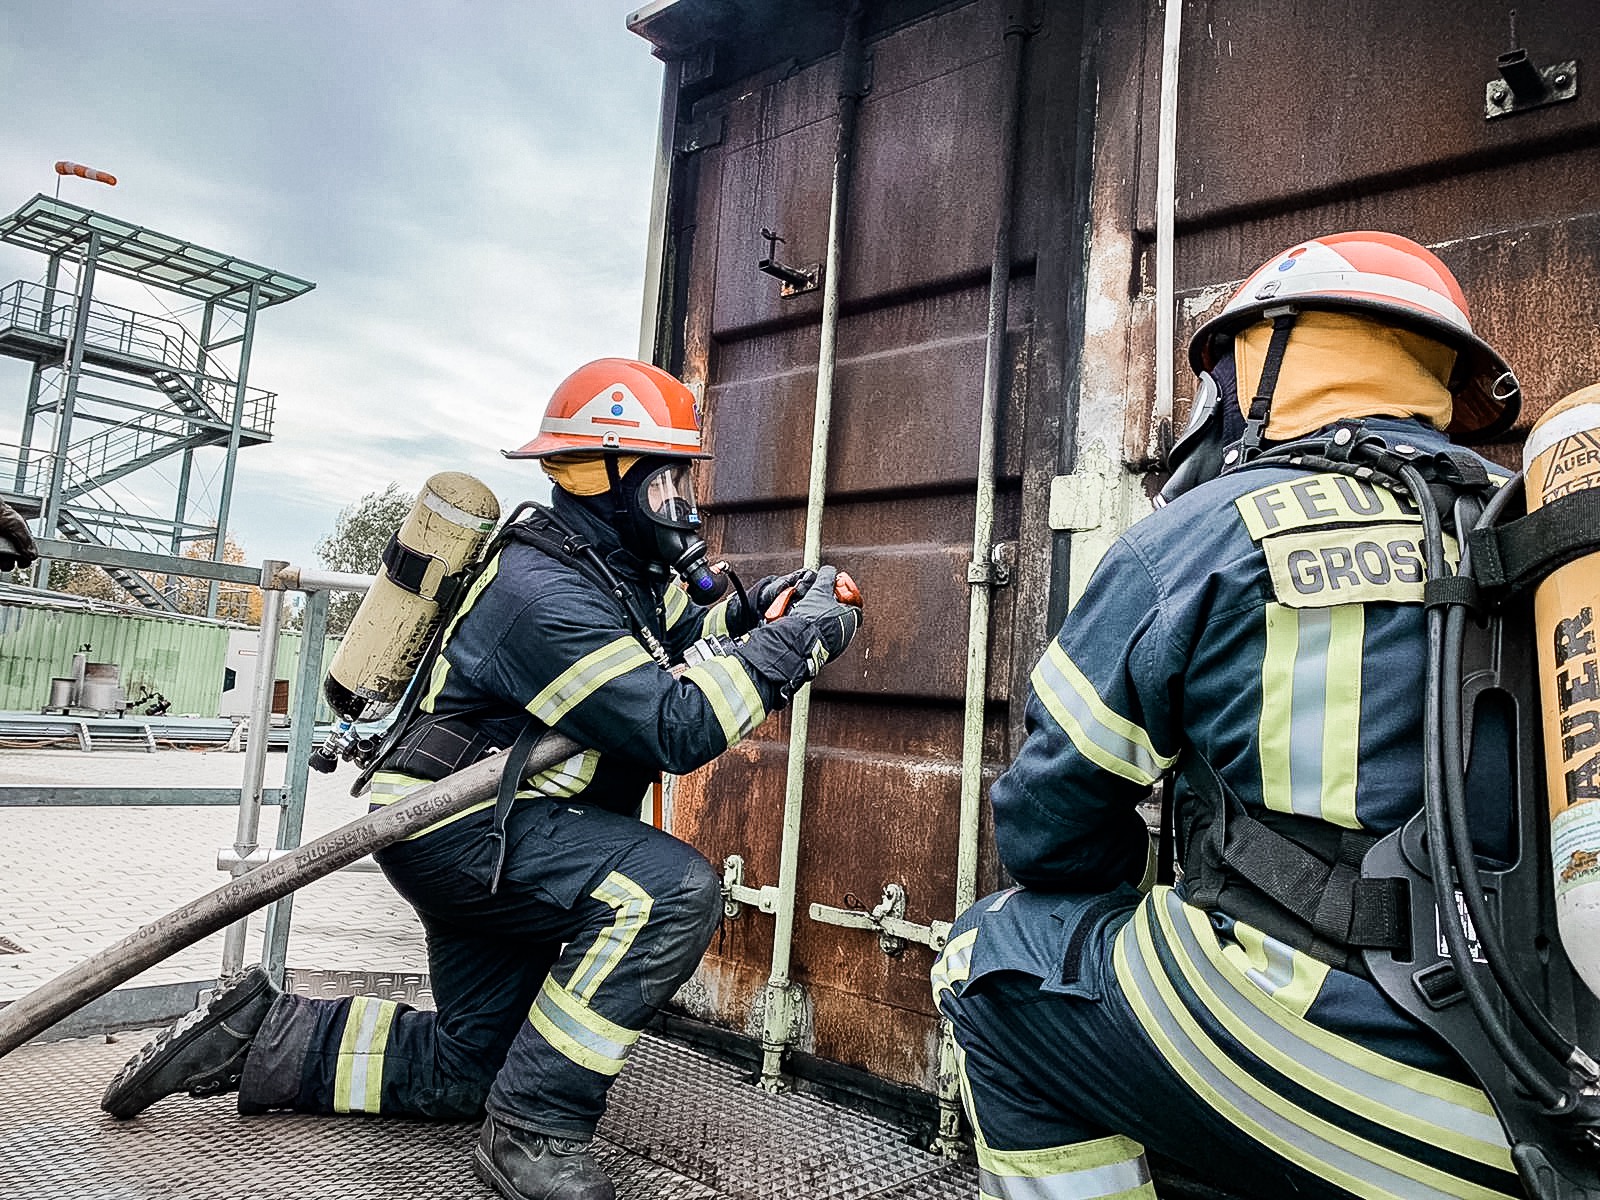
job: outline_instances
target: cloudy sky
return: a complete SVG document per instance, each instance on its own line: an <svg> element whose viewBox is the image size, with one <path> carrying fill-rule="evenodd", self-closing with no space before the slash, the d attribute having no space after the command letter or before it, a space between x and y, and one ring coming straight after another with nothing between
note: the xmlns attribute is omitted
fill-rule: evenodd
<svg viewBox="0 0 1600 1200"><path fill-rule="evenodd" d="M636 353L661 70L647 43L626 32L627 0L454 0L15 0L0 7L0 90L8 114L0 141L0 214L57 187L51 164L64 158L115 173L117 187L64 179L61 198L314 281L315 291L260 315L249 381L278 393L274 442L240 454L231 527L253 563L271 557L307 563L341 507L393 481L412 491L436 469L467 470L485 480L506 503L540 491L534 467L502 461L497 450L530 440L549 389L577 364L597 356ZM0 444L18 441L28 376L16 359L0 359ZM43 280L44 256L0 244L0 283ZM106 298L157 314L186 305L183 298L123 290ZM214 510L221 455L203 462Z"/></svg>

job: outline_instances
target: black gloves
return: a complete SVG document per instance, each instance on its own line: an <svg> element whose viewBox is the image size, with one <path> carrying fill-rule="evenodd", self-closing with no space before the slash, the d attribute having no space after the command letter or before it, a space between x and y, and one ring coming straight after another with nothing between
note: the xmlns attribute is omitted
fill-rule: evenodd
<svg viewBox="0 0 1600 1200"><path fill-rule="evenodd" d="M793 588L795 600L805 594L816 574L814 570L802 569L783 575L770 575L762 578L744 592L749 605L748 610L743 600L737 598L730 602L727 617L728 634L737 637L751 631L761 623L767 610L786 589Z"/></svg>
<svg viewBox="0 0 1600 1200"><path fill-rule="evenodd" d="M37 548L26 524L17 512L4 502L0 502L0 572L8 572L31 565L38 557Z"/></svg>
<svg viewBox="0 0 1600 1200"><path fill-rule="evenodd" d="M749 591L749 597L759 620L786 589L793 588L795 601L803 597L818 573L809 569L801 569L782 575L774 575L761 578Z"/></svg>
<svg viewBox="0 0 1600 1200"><path fill-rule="evenodd" d="M805 595L791 606L784 616L763 624L738 641L733 652L778 693L779 702L786 703L801 685L816 677L822 666L843 651L855 634L861 622L861 609L840 602L835 595L836 568L827 565L818 570Z"/></svg>
<svg viewBox="0 0 1600 1200"><path fill-rule="evenodd" d="M861 620L861 608L842 603L835 596L836 567L824 566L816 574L814 581L803 597L798 600L781 620L803 620L810 623L821 654L810 671L813 678L826 662L841 653L855 635Z"/></svg>

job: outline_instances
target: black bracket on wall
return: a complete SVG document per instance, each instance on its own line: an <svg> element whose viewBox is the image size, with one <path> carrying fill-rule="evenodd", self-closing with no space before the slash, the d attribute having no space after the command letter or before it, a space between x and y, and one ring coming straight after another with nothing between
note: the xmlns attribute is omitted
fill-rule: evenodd
<svg viewBox="0 0 1600 1200"><path fill-rule="evenodd" d="M822 267L819 263L806 268L794 267L777 261L775 250L777 244L783 243L784 239L772 230L763 227L760 234L767 242L767 254L758 261L758 269L781 280L783 284L781 293L785 298L816 290L821 285Z"/></svg>
<svg viewBox="0 0 1600 1200"><path fill-rule="evenodd" d="M1519 45L1516 30L1516 11L1510 12L1511 49L1496 58L1498 76L1485 84L1485 120L1491 120L1574 99L1578 96L1578 60L1569 60L1541 68L1534 63L1527 50Z"/></svg>

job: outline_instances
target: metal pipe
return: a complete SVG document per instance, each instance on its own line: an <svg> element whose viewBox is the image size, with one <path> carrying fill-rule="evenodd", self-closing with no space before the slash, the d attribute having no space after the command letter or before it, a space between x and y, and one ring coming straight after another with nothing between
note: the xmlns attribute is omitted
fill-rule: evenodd
<svg viewBox="0 0 1600 1200"><path fill-rule="evenodd" d="M983 740L987 695L991 594L998 581L992 550L998 459L997 434L1002 393L1007 375L1006 336L1011 278L1013 213L1022 81L1022 52L1029 30L1024 2L1011 7L1004 35L1004 97L1000 123L999 191L993 243L978 454L972 560L968 563L969 621L959 803L955 911L958 916L975 901L983 775ZM960 1135L960 1097L955 1072L940 1070L940 1147L953 1154ZM946 1025L941 1031L941 1063L950 1056L950 1031Z"/></svg>
<svg viewBox="0 0 1600 1200"><path fill-rule="evenodd" d="M841 263L847 194L854 151L856 121L862 94L862 0L851 0L842 45L835 160L833 167L803 557L804 566L819 566L836 359L836 339L841 289ZM779 1091L784 1087L781 1068L784 1051L795 1039L797 1005L790 980L806 755L809 738L810 686L800 688L790 707L790 735L778 880L779 901L775 917L773 950L763 1021L763 1059L760 1084L765 1091Z"/></svg>
<svg viewBox="0 0 1600 1200"><path fill-rule="evenodd" d="M260 283L255 283L250 287L235 385L229 437L216 522L212 559L215 563L224 561L237 458L241 445L243 418L247 396L247 382L257 314L260 302ZM208 586L207 617L216 617L218 585L214 582Z"/></svg>
<svg viewBox="0 0 1600 1200"><path fill-rule="evenodd" d="M1174 267L1177 111L1178 97L1177 91L1183 0L1166 0L1159 116L1155 273L1155 393L1150 431L1159 431L1164 420L1170 429L1174 413L1175 272Z"/></svg>
<svg viewBox="0 0 1600 1200"><path fill-rule="evenodd" d="M308 594L304 610L288 746L284 770L284 804L278 818L275 843L279 851L289 854L301 841L308 786L309 757L314 744L316 710L319 699L330 592L316 589ZM293 894L284 897L269 909L265 920L263 964L276 983L282 982L292 915ZM279 579L291 572L280 572Z"/></svg>
<svg viewBox="0 0 1600 1200"><path fill-rule="evenodd" d="M86 246L77 289L77 306L65 359L66 374L57 410L57 422L54 431L55 448L47 491L42 502L39 532L43 537L54 537L61 513L61 496L72 422L82 365L93 287L100 244L100 234L92 233ZM36 578L48 582L50 561L45 553L41 553Z"/></svg>
<svg viewBox="0 0 1600 1200"><path fill-rule="evenodd" d="M278 572L276 579L279 587L311 593L335 590L361 592L369 590L375 579L374 575L328 571L288 566Z"/></svg>
<svg viewBox="0 0 1600 1200"><path fill-rule="evenodd" d="M259 831L262 797L281 616L281 591L269 590L277 575L288 563L268 559L262 566L263 602L244 767L234 849L241 860L254 852ZM228 928L225 939L221 974L224 979L237 974L242 967L248 920L243 919Z"/></svg>

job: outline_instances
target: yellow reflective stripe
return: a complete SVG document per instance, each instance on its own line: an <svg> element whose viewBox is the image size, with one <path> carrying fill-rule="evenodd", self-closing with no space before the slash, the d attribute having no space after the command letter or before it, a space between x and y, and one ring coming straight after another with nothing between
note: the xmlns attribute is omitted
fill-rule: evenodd
<svg viewBox="0 0 1600 1200"><path fill-rule="evenodd" d="M1031 683L1042 703L1085 758L1111 773L1145 786L1157 782L1177 757L1159 755L1146 731L1109 708L1057 641L1052 643L1032 674Z"/></svg>
<svg viewBox="0 0 1600 1200"><path fill-rule="evenodd" d="M639 885L618 871L612 871L592 893L592 897L610 906L615 914L612 923L598 933L567 983L572 992L585 1001L592 999L595 992L626 954L639 932L648 921L653 905L652 897Z"/></svg>
<svg viewBox="0 0 1600 1200"><path fill-rule="evenodd" d="M1296 1083L1381 1126L1508 1172L1514 1170L1501 1128L1483 1093L1377 1054L1307 1021L1292 1019L1255 995L1205 951L1208 942L1215 944L1215 935L1205 913L1180 901L1169 891L1155 910L1180 970L1202 1004L1239 1043ZM1229 1003L1229 997L1243 997L1251 1011ZM1271 1024L1250 1020L1250 1012L1263 1013ZM1188 935L1175 923L1181 919L1188 925ZM1225 997L1215 984L1228 988Z"/></svg>
<svg viewBox="0 0 1600 1200"><path fill-rule="evenodd" d="M714 636L723 637L730 636L728 621L729 605L731 601L731 597L719 602L708 610L701 630L702 636Z"/></svg>
<svg viewBox="0 0 1600 1200"><path fill-rule="evenodd" d="M411 791L431 781L397 772L376 772L373 778L369 798L371 804L386 806L395 802ZM473 813L492 806L496 801L491 798L470 806L455 814L445 817L402 839L407 841L417 839Z"/></svg>
<svg viewBox="0 0 1600 1200"><path fill-rule="evenodd" d="M577 705L611 681L628 672L643 667L656 667L655 659L631 636L623 636L584 656L570 666L533 698L525 707L533 716L548 725L554 725Z"/></svg>
<svg viewBox="0 0 1600 1200"><path fill-rule="evenodd" d="M1356 795L1360 733L1365 611L1360 604L1330 608L1329 657L1325 697L1326 716L1323 733L1321 819L1344 828L1359 829L1361 825L1356 812Z"/></svg>
<svg viewBox="0 0 1600 1200"><path fill-rule="evenodd" d="M737 659L726 656L716 656L690 667L682 673L681 678L697 687L711 706L729 746L739 742L763 721L767 714L759 692L744 665Z"/></svg>
<svg viewBox="0 0 1600 1200"><path fill-rule="evenodd" d="M529 1013L529 1022L558 1052L581 1067L602 1075L613 1076L620 1072L632 1047L640 1037L641 1031L627 1029L605 1018L556 982L548 975Z"/></svg>
<svg viewBox="0 0 1600 1200"><path fill-rule="evenodd" d="M1262 670L1262 702L1258 727L1263 800L1267 808L1320 819L1345 828L1361 828L1356 815L1357 756L1360 733L1361 673L1365 613L1360 605L1302 610L1269 603L1265 609L1266 646Z"/></svg>
<svg viewBox="0 0 1600 1200"><path fill-rule="evenodd" d="M1157 1200L1142 1145L1131 1138L1115 1135L1056 1147L1016 1150L997 1150L991 1146L975 1108L965 1053L958 1044L954 1045L959 1089L973 1133L979 1168L979 1195L997 1200Z"/></svg>
<svg viewBox="0 0 1600 1200"><path fill-rule="evenodd" d="M978 931L976 927L948 941L942 952L937 957L929 974L936 1008L942 995L946 991L959 995L960 987L969 979L972 954Z"/></svg>
<svg viewBox="0 0 1600 1200"><path fill-rule="evenodd" d="M464 617L470 611L482 592L497 575L500 558L498 553L488 564L472 586L445 633L440 646L446 645ZM449 672L450 666L442 650L435 661L426 693L420 703L421 711L433 712L435 703L443 688Z"/></svg>
<svg viewBox="0 0 1600 1200"><path fill-rule="evenodd" d="M517 792L517 798L543 797L548 798L569 798L583 791L592 781L600 756L597 751L585 750L556 765L529 778L524 787Z"/></svg>
<svg viewBox="0 0 1600 1200"><path fill-rule="evenodd" d="M1010 1200L1108 1200L1113 1197L1155 1197L1142 1145L1126 1136L1113 1135L1084 1142L1048 1148L1024 1150L997 1150L985 1144L978 1146L980 1187Z"/></svg>
<svg viewBox="0 0 1600 1200"><path fill-rule="evenodd" d="M1162 970L1150 932L1149 911L1159 900L1154 896L1141 905L1114 943L1114 966L1120 983L1143 1027L1168 1062L1187 1084L1226 1120L1288 1160L1366 1200L1429 1200L1451 1197L1461 1200L1508 1200L1507 1194L1461 1179L1340 1128L1269 1091L1214 1044L1191 1015Z"/></svg>
<svg viewBox="0 0 1600 1200"><path fill-rule="evenodd" d="M680 584L675 584L665 589L664 604L665 624L669 630L676 625L690 609L690 602L685 588Z"/></svg>
<svg viewBox="0 0 1600 1200"><path fill-rule="evenodd" d="M1221 944L1222 955L1237 972L1271 998L1273 1002L1298 1017L1304 1017L1326 980L1330 967L1307 954L1296 953L1291 947L1242 922L1236 922L1232 930L1239 944Z"/></svg>
<svg viewBox="0 0 1600 1200"><path fill-rule="evenodd" d="M347 1012L335 1069L334 1089L334 1110L339 1113L360 1112L375 1114L380 1112L385 1051L388 1037L398 1006L397 1002L362 996L352 998Z"/></svg>

